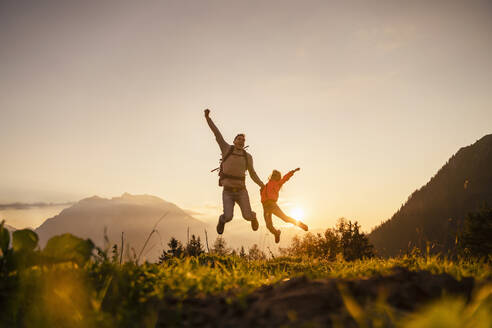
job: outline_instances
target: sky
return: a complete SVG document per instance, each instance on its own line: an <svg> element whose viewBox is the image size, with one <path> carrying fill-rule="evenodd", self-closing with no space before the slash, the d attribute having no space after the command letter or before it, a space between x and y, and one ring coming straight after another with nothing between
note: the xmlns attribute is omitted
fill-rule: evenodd
<svg viewBox="0 0 492 328"><path fill-rule="evenodd" d="M211 116L229 143L237 133L245 133L256 171L264 183L274 168L284 173L299 166L301 170L282 188L279 204L290 214L296 207L311 228L331 228L339 217L357 220L365 231L390 218L413 191L424 185L455 152L492 132L492 41L492 1L144 1L0 1L0 203L71 202L95 195L112 198L125 193L155 195L193 212L198 219L213 222L221 212L221 190L217 184L217 175L209 171L218 166L219 148L203 117L203 109L211 108ZM58 205L35 212L0 211L0 217L17 228L35 227L60 210ZM258 188L249 178L247 184L254 210L262 213ZM237 207L235 219L241 219Z"/></svg>

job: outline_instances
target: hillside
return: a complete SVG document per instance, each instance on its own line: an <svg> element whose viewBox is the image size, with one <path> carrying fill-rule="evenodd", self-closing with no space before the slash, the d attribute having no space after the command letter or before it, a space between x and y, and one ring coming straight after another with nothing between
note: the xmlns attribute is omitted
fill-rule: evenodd
<svg viewBox="0 0 492 328"><path fill-rule="evenodd" d="M375 246L379 254L386 256L392 256L415 246L425 251L427 242L430 242L431 252L446 252L454 247L457 232L468 212L476 210L485 204L492 206L492 134L485 136L473 144L462 148L454 155L447 162L428 183L410 195L407 201L390 219L374 229L369 236L370 240Z"/></svg>
<svg viewBox="0 0 492 328"><path fill-rule="evenodd" d="M126 193L119 197L106 199L95 196L81 200L72 206L62 211L57 215L47 220L35 230L38 234L40 239L40 245L44 246L48 239L53 236L68 232L83 238L90 238L99 246L105 246L104 235L105 228L110 242L120 245L122 232L124 232L125 240L125 257L133 247L138 255L147 237L161 216L167 213L157 226L158 233L154 234L148 244L144 254L149 261L155 261L172 236L186 242L188 227L191 234L198 234L203 235L206 224L187 214L177 206L154 196L146 195L131 195Z"/></svg>

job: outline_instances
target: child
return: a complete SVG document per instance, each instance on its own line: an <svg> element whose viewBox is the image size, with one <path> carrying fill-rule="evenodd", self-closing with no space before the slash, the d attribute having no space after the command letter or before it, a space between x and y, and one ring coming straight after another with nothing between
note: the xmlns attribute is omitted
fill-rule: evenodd
<svg viewBox="0 0 492 328"><path fill-rule="evenodd" d="M297 169L289 171L282 179L280 171L274 170L267 184L261 190L261 201L263 206L266 225L268 229L275 237L275 242L279 244L281 231L274 228L272 222L272 214L274 214L286 222L290 222L306 231L308 230L308 226L305 224L290 217L283 213L283 212L276 203L278 199L279 191L284 183L291 178L295 172L300 170L300 168L295 168Z"/></svg>

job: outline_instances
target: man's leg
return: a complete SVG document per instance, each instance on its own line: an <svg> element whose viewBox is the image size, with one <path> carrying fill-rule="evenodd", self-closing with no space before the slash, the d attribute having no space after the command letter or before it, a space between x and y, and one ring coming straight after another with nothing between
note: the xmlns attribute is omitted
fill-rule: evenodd
<svg viewBox="0 0 492 328"><path fill-rule="evenodd" d="M240 207L243 218L251 222L252 229L255 231L258 230L258 221L256 217L256 213L252 211L250 203L250 201L248 193L246 189L242 189L242 190L238 192L238 196L237 201Z"/></svg>
<svg viewBox="0 0 492 328"><path fill-rule="evenodd" d="M233 212L235 203L234 198L232 194L232 192L227 191L224 189L222 194L223 202L223 213L224 214L220 215L219 220L217 226L217 232L218 234L222 234L224 230L225 223L226 223L232 220L233 216Z"/></svg>
<svg viewBox="0 0 492 328"><path fill-rule="evenodd" d="M305 224L288 216L279 208L277 204L275 204L275 205L272 209L272 213L274 214L286 222L292 223L297 226L298 226L303 229L303 230L308 231L308 226Z"/></svg>

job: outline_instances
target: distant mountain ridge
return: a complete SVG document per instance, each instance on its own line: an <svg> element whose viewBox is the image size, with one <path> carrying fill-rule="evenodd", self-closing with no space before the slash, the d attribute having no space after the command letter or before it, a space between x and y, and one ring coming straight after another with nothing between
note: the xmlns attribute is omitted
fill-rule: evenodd
<svg viewBox="0 0 492 328"><path fill-rule="evenodd" d="M42 248L50 237L68 232L83 238L90 238L96 245L101 247L105 245L104 233L106 227L110 245L117 244L120 248L121 240L121 233L124 232L125 240L125 245L133 247L138 254L145 240L158 220L165 213L169 213L157 226L158 233L153 234L144 253L146 259L152 262L157 260L163 249L168 249L167 244L172 236L185 244L188 237L188 227L190 236L194 234L200 237L204 250L207 250L205 230L207 230L209 247L212 247L217 236L216 229L216 218L207 223L198 220L176 205L155 196L147 195L133 195L126 193L119 197L107 199L96 196L89 197L81 200L70 207L62 210L58 215L48 219L35 230L39 235ZM252 231L250 223L242 218L240 214L236 213L234 220L226 225L223 236L227 243L227 247L237 249L243 246L247 250L255 243L265 252L271 250L275 252L278 246L288 247L293 236L305 233L295 226L281 227L282 231L280 244L275 244L273 235L266 228L262 215L258 214L260 226L259 231ZM131 251L125 247L124 257ZM280 219L275 219L275 224L280 224Z"/></svg>
<svg viewBox="0 0 492 328"><path fill-rule="evenodd" d="M406 202L391 218L374 229L369 236L370 240L382 256L393 256L410 248L417 247L424 250L429 241L433 252L445 252L454 247L456 239L456 233L468 213L476 210L486 203L492 207L492 133L485 136L473 144L462 148L454 155L447 162L428 183L411 194Z"/></svg>
<svg viewBox="0 0 492 328"><path fill-rule="evenodd" d="M122 231L124 234L126 247L124 252L130 252L132 248L138 254L151 231L160 218L165 215L157 226L158 233L154 233L144 253L146 260L155 261L159 256L169 240L173 236L180 240L186 240L188 228L191 234L202 234L207 225L189 215L177 206L152 195L133 195L126 193L119 197L107 199L96 196L83 199L72 206L63 210L57 215L48 219L35 230L40 239L40 244L42 248L50 237L69 232L82 238L89 238L94 241L96 245L101 246L105 245L104 232L106 228L108 238L111 244L115 243L120 247Z"/></svg>

